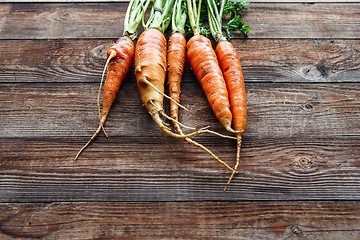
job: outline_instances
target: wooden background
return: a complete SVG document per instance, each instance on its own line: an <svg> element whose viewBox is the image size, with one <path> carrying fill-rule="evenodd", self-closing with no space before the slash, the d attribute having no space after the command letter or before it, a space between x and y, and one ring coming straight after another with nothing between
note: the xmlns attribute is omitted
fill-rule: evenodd
<svg viewBox="0 0 360 240"><path fill-rule="evenodd" d="M96 100L99 82L107 48L121 35L127 2L101 1L50 3L17 3L2 1L0 10L0 239L265 239L360 239L360 3L353 1L285 1L277 2L253 1L245 17L247 24L253 27L247 39L235 34L233 42L242 60L248 104L248 125L243 139L240 172L234 179L227 192L222 191L230 172L203 152L181 140L168 137L160 131L142 105L137 89L133 68L125 80L115 101L106 124L108 139L102 133L85 151L78 161L72 161L77 152L93 133L98 124ZM183 83L182 102L191 112L181 112L181 122L196 127L211 125L213 130L226 133L215 118L192 71L187 63ZM234 165L236 142L209 135L202 135L196 138L229 164Z"/></svg>

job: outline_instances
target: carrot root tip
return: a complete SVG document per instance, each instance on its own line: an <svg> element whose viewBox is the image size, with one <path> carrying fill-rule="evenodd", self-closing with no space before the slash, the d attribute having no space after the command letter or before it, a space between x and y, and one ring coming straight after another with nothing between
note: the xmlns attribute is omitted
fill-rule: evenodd
<svg viewBox="0 0 360 240"><path fill-rule="evenodd" d="M240 153L242 140L242 136L238 134L237 137L237 150L236 161L236 165L234 166L234 170L235 170L231 175L224 189L224 191L226 191L230 183L233 178L235 173L238 173L236 172L240 162Z"/></svg>

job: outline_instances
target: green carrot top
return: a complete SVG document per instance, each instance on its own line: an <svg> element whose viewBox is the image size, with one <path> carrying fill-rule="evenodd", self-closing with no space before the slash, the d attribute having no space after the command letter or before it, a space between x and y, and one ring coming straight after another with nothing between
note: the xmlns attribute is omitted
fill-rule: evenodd
<svg viewBox="0 0 360 240"><path fill-rule="evenodd" d="M150 13L150 17L149 18L144 26L145 29L153 28L158 30L164 33L169 25L171 21L171 10L174 4L174 0L153 0L154 3Z"/></svg>
<svg viewBox="0 0 360 240"><path fill-rule="evenodd" d="M123 36L127 36L133 40L137 37L136 30L137 28L143 18L147 8L151 0L131 0L129 3L126 14L124 24L124 31Z"/></svg>

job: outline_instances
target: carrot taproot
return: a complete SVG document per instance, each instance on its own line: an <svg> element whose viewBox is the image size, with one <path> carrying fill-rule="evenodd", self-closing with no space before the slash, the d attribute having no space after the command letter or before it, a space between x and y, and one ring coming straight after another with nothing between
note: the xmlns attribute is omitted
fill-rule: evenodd
<svg viewBox="0 0 360 240"><path fill-rule="evenodd" d="M233 115L233 127L236 134L242 136L245 130L247 121L246 100L245 86L240 59L234 46L228 41L222 41L218 43L216 48L216 52L225 80L228 89L230 102L231 111Z"/></svg>
<svg viewBox="0 0 360 240"><path fill-rule="evenodd" d="M120 87L132 64L134 58L135 50L133 40L136 36L135 32L151 0L132 0L129 4L125 18L124 29L124 33L122 37L118 39L116 43L107 50L107 60L102 75L100 83L97 101L100 122L98 128L90 139L79 151L73 160L76 160L82 152L94 139L100 132L102 128L106 136L107 135L104 129L104 124ZM104 75L107 68L108 72L104 86L102 106L102 114L100 108L100 96Z"/></svg>

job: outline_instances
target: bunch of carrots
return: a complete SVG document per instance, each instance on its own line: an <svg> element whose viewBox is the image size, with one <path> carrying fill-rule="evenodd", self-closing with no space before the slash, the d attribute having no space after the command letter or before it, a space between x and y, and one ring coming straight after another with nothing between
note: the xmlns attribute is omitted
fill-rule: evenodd
<svg viewBox="0 0 360 240"><path fill-rule="evenodd" d="M224 190L226 190L238 168L240 161L240 149L242 138L246 125L246 104L244 80L238 54L233 46L222 33L224 28L230 37L230 30L239 30L247 35L250 27L244 25L244 21L240 21L241 12L247 9L247 2L234 2L230 0L204 0L205 4L202 4L202 0L153 0L150 16L145 24L144 17L151 0L131 0L125 16L123 36L107 51L107 60L103 71L98 94L99 125L93 136L76 155L75 161L81 153L103 129L106 135L104 127L105 122L118 91L134 60L135 60L135 73L139 92L144 105L154 121L164 133L176 138L181 138L193 145L202 149L232 172ZM181 83L186 56L197 77L210 105L219 121L227 131L233 133L235 137L224 135L210 130L206 127L198 129L186 126L178 120L179 107L187 110L180 102ZM202 133L209 133L237 140L236 164L233 168L228 165L207 148L190 137ZM139 37L135 48L134 40L137 36L136 31L141 21L145 29ZM170 99L170 115L166 114L163 105L164 97ZM204 31L211 34L217 43L215 52L209 38L203 35ZM100 106L100 96L106 69L108 70L104 86L102 105L102 112ZM186 44L185 32L187 25L191 27L190 31L193 35ZM170 24L172 33L168 45L164 34ZM222 26L222 20L224 13L231 16L227 26ZM210 31L206 31L200 24L207 20L209 24ZM173 131L163 119L171 120L176 131ZM165 94L165 80L167 76L169 91L169 96ZM183 128L193 131L185 134Z"/></svg>

